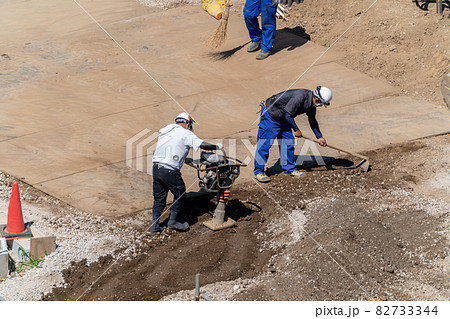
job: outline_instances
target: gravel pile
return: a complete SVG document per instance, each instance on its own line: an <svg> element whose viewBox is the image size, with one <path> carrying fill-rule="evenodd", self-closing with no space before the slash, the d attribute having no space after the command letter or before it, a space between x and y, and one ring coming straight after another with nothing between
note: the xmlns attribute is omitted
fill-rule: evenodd
<svg viewBox="0 0 450 319"><path fill-rule="evenodd" d="M303 227L306 223L307 219L304 214L304 210L296 209L288 214L284 212L280 212L278 218L271 220L267 226L267 233L259 233L257 238L261 241L264 248L269 248L275 250L287 247L296 243L303 237L304 233Z"/></svg>
<svg viewBox="0 0 450 319"><path fill-rule="evenodd" d="M140 3L147 6L152 7L156 7L169 8L178 6L183 5L196 5L201 4L201 0L136 0Z"/></svg>
<svg viewBox="0 0 450 319"><path fill-rule="evenodd" d="M224 281L206 285L200 287L200 292L206 295L214 300L223 301L233 300L234 296L247 290L257 286L258 284L262 284L264 280L264 276L258 276L251 279L245 279L239 278L235 280L231 281ZM190 301L195 300L195 290L193 289L191 290L185 290L163 297L160 301Z"/></svg>
<svg viewBox="0 0 450 319"><path fill-rule="evenodd" d="M60 287L64 285L62 270L68 268L73 261L79 261L86 259L88 264L97 261L100 256L112 254L116 251L122 251L126 249L126 253L132 254L139 249L139 237L146 221L143 215L118 220L113 222L108 222L103 218L79 211L54 198L45 195L26 185L19 183L22 202L22 209L25 221L32 221L34 226L47 235L56 235L57 248L55 252L47 256L41 264L42 268L35 268L25 271L23 276L15 274L0 283L0 295L7 300L40 300L43 294L49 293L53 287ZM0 213L7 213L12 185L12 177L0 172ZM115 258L120 255L116 254Z"/></svg>

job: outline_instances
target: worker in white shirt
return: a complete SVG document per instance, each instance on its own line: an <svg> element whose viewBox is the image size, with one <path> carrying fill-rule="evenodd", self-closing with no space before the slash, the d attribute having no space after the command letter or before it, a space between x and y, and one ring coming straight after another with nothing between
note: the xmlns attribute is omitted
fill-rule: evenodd
<svg viewBox="0 0 450 319"><path fill-rule="evenodd" d="M214 145L206 142L196 136L193 132L193 126L194 120L188 113L184 112L175 117L175 124L170 124L160 130L157 145L153 157L153 195L154 199L151 232L155 233L163 231L165 227L163 227L158 223L166 203L167 196L170 189L174 197L168 223L168 227L181 231L187 230L189 226L188 222L180 223L177 219L182 209L186 191L185 185L180 170L191 148L195 151L199 149L210 150L224 149L221 144Z"/></svg>

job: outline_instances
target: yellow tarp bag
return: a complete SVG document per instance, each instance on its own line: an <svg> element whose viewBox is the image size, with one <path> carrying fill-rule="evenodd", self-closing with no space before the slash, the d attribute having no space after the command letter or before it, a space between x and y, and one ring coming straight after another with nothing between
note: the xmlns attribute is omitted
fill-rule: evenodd
<svg viewBox="0 0 450 319"><path fill-rule="evenodd" d="M225 5L225 1L227 0L202 0L202 8L212 16L218 20L220 20L224 11ZM230 3L231 5L231 0Z"/></svg>

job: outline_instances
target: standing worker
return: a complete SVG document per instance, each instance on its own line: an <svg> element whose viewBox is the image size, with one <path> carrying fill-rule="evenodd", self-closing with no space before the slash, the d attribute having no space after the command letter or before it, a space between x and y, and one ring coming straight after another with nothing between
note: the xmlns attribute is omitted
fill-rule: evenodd
<svg viewBox="0 0 450 319"><path fill-rule="evenodd" d="M302 133L296 124L294 119L297 115L306 114L311 128L321 146L326 146L327 144L320 131L318 123L316 119L316 107L324 105L329 105L332 98L331 90L325 87L318 86L314 91L303 89L296 89L290 90L276 94L261 103L262 108L257 138L257 144L254 165L254 171L255 179L260 182L269 182L270 178L266 174L264 169L267 162L270 148L276 137L279 142L280 160L282 168L285 174L296 177L304 176L306 174L297 170L294 160L294 136L298 138L302 137Z"/></svg>
<svg viewBox="0 0 450 319"><path fill-rule="evenodd" d="M205 142L197 137L193 132L193 126L194 120L188 113L184 112L175 117L175 124L170 124L160 130L157 145L153 157L153 195L154 199L153 210L153 217L151 229L152 233L160 232L166 229L159 224L159 220L165 206L168 193L170 189L174 197L167 227L182 231L187 230L189 226L188 222L182 223L176 220L182 209L186 191L185 185L180 170L191 148L196 151L200 148L206 150L219 150L224 148L220 143L216 145Z"/></svg>
<svg viewBox="0 0 450 319"><path fill-rule="evenodd" d="M248 45L247 50L249 52L254 52L260 50L256 56L256 59L261 60L267 58L272 50L273 44L275 38L276 24L277 0L246 0L243 12L246 25L252 42ZM262 30L259 25L258 17L261 13L261 20Z"/></svg>

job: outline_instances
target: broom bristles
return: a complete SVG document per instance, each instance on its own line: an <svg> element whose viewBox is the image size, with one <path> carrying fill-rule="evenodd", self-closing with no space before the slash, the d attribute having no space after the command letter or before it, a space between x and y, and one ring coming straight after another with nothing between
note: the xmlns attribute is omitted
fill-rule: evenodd
<svg viewBox="0 0 450 319"><path fill-rule="evenodd" d="M231 5L229 1L226 1L225 8L222 18L219 25L214 32L207 41L206 45L213 48L217 48L224 44L226 37L227 33L227 29L229 14L230 9Z"/></svg>

